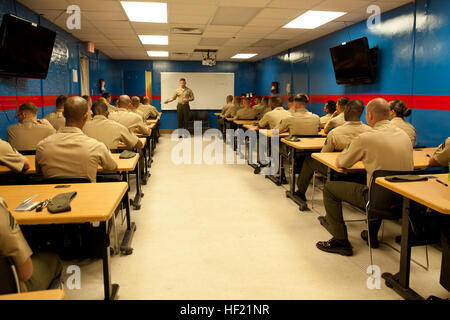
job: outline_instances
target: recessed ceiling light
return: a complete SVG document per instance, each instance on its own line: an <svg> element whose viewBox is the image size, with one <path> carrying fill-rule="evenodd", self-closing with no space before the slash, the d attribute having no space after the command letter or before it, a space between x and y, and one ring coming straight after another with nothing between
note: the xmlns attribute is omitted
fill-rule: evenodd
<svg viewBox="0 0 450 320"><path fill-rule="evenodd" d="M143 45L168 45L168 36L148 35L140 35L138 36Z"/></svg>
<svg viewBox="0 0 450 320"><path fill-rule="evenodd" d="M322 11L316 11L310 10L305 13L301 15L284 26L282 28L287 28L310 29L314 29L329 22L338 18L346 14L347 12Z"/></svg>
<svg viewBox="0 0 450 320"><path fill-rule="evenodd" d="M167 57L169 56L169 52L167 51L147 51L148 56L153 57Z"/></svg>
<svg viewBox="0 0 450 320"><path fill-rule="evenodd" d="M230 58L235 59L249 59L257 55L258 54L250 53L239 53L241 54L237 54Z"/></svg>
<svg viewBox="0 0 450 320"><path fill-rule="evenodd" d="M121 4L125 11L130 21L137 22L167 23L167 3L151 2L143 2L125 1L121 1Z"/></svg>

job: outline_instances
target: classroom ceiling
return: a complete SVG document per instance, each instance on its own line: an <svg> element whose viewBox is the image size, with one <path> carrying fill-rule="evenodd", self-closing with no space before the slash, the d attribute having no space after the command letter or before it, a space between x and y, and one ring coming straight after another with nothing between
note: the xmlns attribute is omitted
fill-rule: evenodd
<svg viewBox="0 0 450 320"><path fill-rule="evenodd" d="M385 12L412 1L408 0L164 0L135 0L146 2L167 2L168 23L156 23L130 22L121 5L119 0L17 0L21 3L67 31L80 40L94 42L95 47L113 59L152 60L202 60L202 54L193 50L198 49L217 49L217 61L237 61L230 58L237 53L257 53L255 57L246 61L257 61L296 46L324 36L345 27L364 20L370 15L366 12L369 5L376 4ZM343 11L347 14L314 30L300 29L285 29L281 27L308 10ZM70 4L78 5L81 9L81 30L69 30L66 25L68 15L66 11ZM169 44L165 46L142 45L138 37L142 34L147 35L169 35ZM175 28L196 28L201 29L202 35L184 35L174 33ZM149 58L146 50L169 51L169 58Z"/></svg>

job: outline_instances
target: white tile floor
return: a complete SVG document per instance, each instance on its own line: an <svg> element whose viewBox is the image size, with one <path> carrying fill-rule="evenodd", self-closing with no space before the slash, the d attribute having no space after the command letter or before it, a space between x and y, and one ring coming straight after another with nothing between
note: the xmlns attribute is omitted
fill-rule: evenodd
<svg viewBox="0 0 450 320"><path fill-rule="evenodd" d="M169 135L163 135L157 147L148 185L143 188L142 210L132 212L132 218L138 226L132 244L134 251L130 256L112 256L112 282L120 284L119 299L401 299L394 291L387 288L381 279L380 289L368 290L366 269L370 264L368 249L359 236L365 224L361 222L348 224L349 237L354 249L354 255L350 257L324 253L315 248L315 243L320 240L327 240L332 236L317 222L318 213L324 214L321 191L317 190L315 196L315 211L300 212L295 204L285 197L285 188L277 186L263 176L253 174L253 169L247 165L174 165L171 159L171 151L177 142L171 141ZM430 266L429 272L412 263L411 285L417 292L425 297L432 295L448 298L448 293L439 284L441 253L432 246L429 250ZM81 267L82 278L80 290L65 290L68 299L103 299L103 284L101 260L68 262L66 264L78 263ZM383 245L374 251L374 263L380 267L382 272L398 272L399 254ZM384 238L392 245L394 236L401 233L398 223L386 222ZM425 264L425 248L413 248L413 258ZM346 206L344 215L349 218L364 218L361 214ZM311 186L308 191L308 199L311 191Z"/></svg>

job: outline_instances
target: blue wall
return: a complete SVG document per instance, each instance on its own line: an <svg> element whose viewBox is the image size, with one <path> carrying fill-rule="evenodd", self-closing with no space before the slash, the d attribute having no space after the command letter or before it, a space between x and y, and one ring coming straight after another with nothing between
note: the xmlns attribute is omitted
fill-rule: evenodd
<svg viewBox="0 0 450 320"><path fill-rule="evenodd" d="M76 83L72 82L72 69L77 70L79 80L80 58L81 53L90 59L90 95L100 95L98 79L102 78L112 86L106 88L117 95L122 91L117 80L121 75L114 69L113 60L100 52L90 53L85 50L82 42L14 0L1 0L0 5L0 23L4 14L9 13L32 21L57 32L53 55L48 74L46 80L9 77L0 77L0 94L3 102L0 106L0 138L5 139L7 127L17 122L15 118L15 108L22 103L29 100L35 103L39 107L39 117L43 117L54 109L54 95L64 94L69 95L77 95L81 94L80 82Z"/></svg>
<svg viewBox="0 0 450 320"><path fill-rule="evenodd" d="M277 80L280 84L280 94L285 94L285 84L293 80L293 88L297 86L296 78L309 78L309 86L304 84L300 92L306 92L311 95L310 110L323 115L323 101L314 97L334 95L359 95L368 97L372 95L406 95L418 109L413 110L412 116L408 119L416 127L418 134L418 143L422 145L435 146L444 141L450 134L449 82L450 78L450 22L450 0L418 0L382 15L381 29L368 29L365 21L256 63L256 88L258 94L270 94L270 83ZM329 52L329 48L343 42L365 36L367 37L371 46L378 45L380 50L379 57L378 79L374 84L368 85L338 86L335 81L334 73ZM430 100L429 106L418 100L418 95L443 95L446 102ZM308 66L301 71L292 72L298 60ZM439 108L447 110L430 110Z"/></svg>

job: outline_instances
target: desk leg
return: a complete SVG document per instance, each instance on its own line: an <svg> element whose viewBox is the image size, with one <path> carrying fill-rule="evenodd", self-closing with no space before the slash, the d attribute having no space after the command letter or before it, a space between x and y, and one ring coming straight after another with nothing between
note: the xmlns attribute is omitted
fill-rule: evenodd
<svg viewBox="0 0 450 320"><path fill-rule="evenodd" d="M127 229L124 235L122 242L120 246L120 250L122 254L127 255L132 254L133 250L131 246L132 238L133 240L134 233L136 230L136 226L134 222L131 222L131 216L130 203L128 194L127 192L124 196L123 201L124 207L125 205L126 213Z"/></svg>
<svg viewBox="0 0 450 320"><path fill-rule="evenodd" d="M104 300L115 300L119 289L119 284L111 284L111 280L110 253L110 242L108 233L107 222L101 222L100 227L102 236L102 240L104 245L102 252L103 269L104 287Z"/></svg>
<svg viewBox="0 0 450 320"><path fill-rule="evenodd" d="M141 206L140 201L141 203L141 197L145 196L144 195L142 192L141 187L141 178L142 162L140 158L135 169L136 175L136 193L132 203L133 207L133 209L138 210L140 210ZM145 162L144 165L145 167Z"/></svg>
<svg viewBox="0 0 450 320"><path fill-rule="evenodd" d="M392 288L402 297L407 300L423 300L423 297L422 297L409 287L410 273L411 245L410 240L411 226L409 221L410 205L410 200L406 198L403 198L402 223L401 253L400 262L400 270L397 274L393 275L390 273L383 273L382 277L386 280L386 285L391 288Z"/></svg>
<svg viewBox="0 0 450 320"><path fill-rule="evenodd" d="M146 143L146 147L144 148L140 154L141 158L138 163L141 163L140 172L141 177L143 186L144 185L146 185L149 177L148 166L148 155L150 151L148 147L148 143Z"/></svg>
<svg viewBox="0 0 450 320"><path fill-rule="evenodd" d="M280 174L279 177L272 175L266 175L266 179L267 178L272 181L272 182L278 186L281 186L281 167L282 165L280 160L279 162L279 166L278 170ZM272 155L271 144L270 138L268 136L266 139L266 144L267 142L268 146L267 145L268 155L271 160ZM281 159L280 153L279 155L279 159ZM269 166L271 165L269 162Z"/></svg>
<svg viewBox="0 0 450 320"><path fill-rule="evenodd" d="M295 155L296 149L292 147L288 146L291 152L290 157L290 190L286 192L286 197L290 198L292 200L298 205L299 205L299 209L300 211L304 211L308 210L307 203L304 201L299 197L295 195L295 186L296 188L295 181Z"/></svg>

